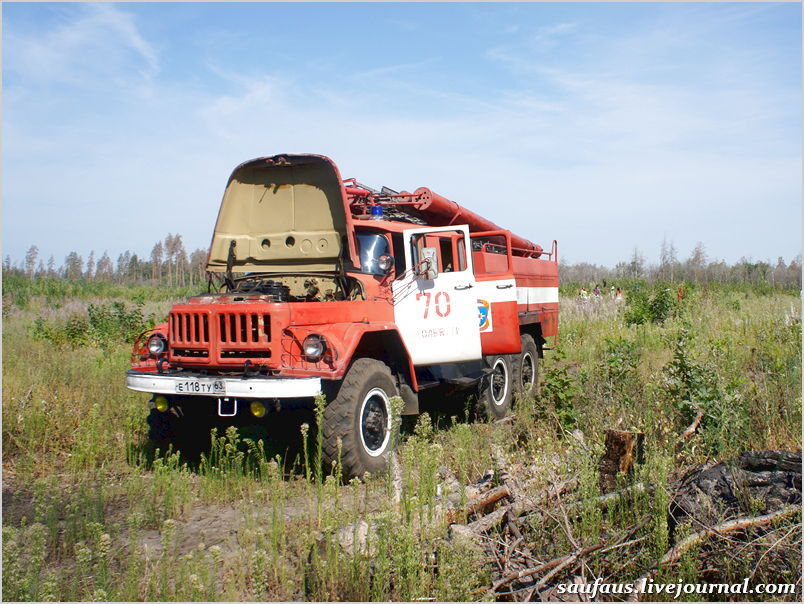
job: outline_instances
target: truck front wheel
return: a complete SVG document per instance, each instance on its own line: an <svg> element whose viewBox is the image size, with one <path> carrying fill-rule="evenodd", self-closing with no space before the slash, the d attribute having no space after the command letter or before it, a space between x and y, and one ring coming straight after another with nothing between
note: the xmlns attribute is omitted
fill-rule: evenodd
<svg viewBox="0 0 804 604"><path fill-rule="evenodd" d="M324 411L323 442L324 461L332 468L340 460L345 478L382 471L387 468L390 453L395 440L391 398L398 395L396 384L389 368L382 361L366 358L360 358L354 362ZM338 443L339 439L341 444L339 452Z"/></svg>

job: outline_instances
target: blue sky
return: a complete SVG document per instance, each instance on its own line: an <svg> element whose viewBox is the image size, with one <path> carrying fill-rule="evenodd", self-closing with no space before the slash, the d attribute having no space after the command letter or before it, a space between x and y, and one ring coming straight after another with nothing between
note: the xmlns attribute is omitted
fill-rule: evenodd
<svg viewBox="0 0 804 604"><path fill-rule="evenodd" d="M344 176L401 190L427 186L525 237L547 245L555 238L565 259L610 265L628 258L635 246L655 261L663 237L674 243L682 259L702 240L711 258L791 259L801 250L801 4L190 4L3 4L3 252L20 261L31 243L60 263L69 251L118 254L127 249L146 255L155 241L169 232L181 232L188 249L208 246L225 181L235 165L249 158L285 152L310 152L330 155Z"/></svg>

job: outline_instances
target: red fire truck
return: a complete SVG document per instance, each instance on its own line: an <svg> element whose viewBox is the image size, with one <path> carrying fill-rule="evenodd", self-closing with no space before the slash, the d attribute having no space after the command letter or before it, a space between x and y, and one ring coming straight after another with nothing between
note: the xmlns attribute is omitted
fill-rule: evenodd
<svg viewBox="0 0 804 604"><path fill-rule="evenodd" d="M312 405L313 398L322 392L328 401L324 411L323 446L327 463L340 458L345 475L353 476L385 469L392 441L392 396L404 400L403 416L418 414L421 393L462 389L475 395L489 417L502 417L510 410L515 390L533 391L538 385L538 368L548 337L558 337L558 281L556 241L549 252L424 187L411 192L369 188L353 179L343 180L331 159L317 155L279 155L246 161L234 170L225 189L208 257L209 291L171 308L167 322L142 335L136 343L126 385L133 390L151 393L150 435L156 442L181 447L205 440L198 417L235 422L244 420L270 422L278 411Z"/></svg>

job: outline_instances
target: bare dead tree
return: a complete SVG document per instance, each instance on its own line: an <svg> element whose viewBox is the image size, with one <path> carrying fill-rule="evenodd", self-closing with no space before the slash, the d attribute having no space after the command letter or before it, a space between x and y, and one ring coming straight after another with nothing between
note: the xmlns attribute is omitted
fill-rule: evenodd
<svg viewBox="0 0 804 604"><path fill-rule="evenodd" d="M85 275L85 278L90 279L94 278L94 274L96 263L95 258L95 254L94 250L92 250L87 260Z"/></svg>
<svg viewBox="0 0 804 604"><path fill-rule="evenodd" d="M36 245L32 245L28 250L25 257L25 271L29 278L32 279L34 278L34 272L39 251L38 247Z"/></svg>
<svg viewBox="0 0 804 604"><path fill-rule="evenodd" d="M162 265L164 254L164 250L162 242L158 241L154 246L151 252L151 270L152 268L151 276L154 281L157 281L161 279L162 269Z"/></svg>

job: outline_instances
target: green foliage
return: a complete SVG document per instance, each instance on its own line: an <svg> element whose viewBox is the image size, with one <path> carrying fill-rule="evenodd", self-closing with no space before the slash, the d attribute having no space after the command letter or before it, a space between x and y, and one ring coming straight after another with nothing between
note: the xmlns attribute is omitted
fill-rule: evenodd
<svg viewBox="0 0 804 604"><path fill-rule="evenodd" d="M607 337L605 343L603 361L606 377L611 383L617 383L634 378L640 359L640 354L639 345L635 342L622 337Z"/></svg>
<svg viewBox="0 0 804 604"><path fill-rule="evenodd" d="M626 301L626 309L624 317L627 324L641 325L647 323L661 324L677 312L679 307L670 288L664 284L656 284L651 287L640 285L633 290L629 291Z"/></svg>
<svg viewBox="0 0 804 604"><path fill-rule="evenodd" d="M27 308L33 298L43 298L49 306L59 306L67 300L75 298L86 300L94 298L114 298L130 300L138 302L161 301L185 298L198 293L204 286L182 287L161 285L157 287L135 284L83 279L78 280L54 277L38 277L33 280L19 273L4 271L2 277L3 292L14 306L21 309Z"/></svg>
<svg viewBox="0 0 804 604"><path fill-rule="evenodd" d="M444 447L434 441L434 430L431 418L428 413L422 413L419 417L413 433L408 439L405 447L400 456L404 468L403 477L406 488L402 503L406 520L410 521L414 513L418 512L420 523L425 513L428 519L432 517L437 489L437 472L438 462Z"/></svg>
<svg viewBox="0 0 804 604"><path fill-rule="evenodd" d="M682 328L679 333L674 345L672 361L664 369L667 390L675 405L683 413L683 421L689 423L700 409L709 409L712 402L722 398L722 393L719 386L717 373L714 368L706 364L695 360L692 354L692 334L687 328Z"/></svg>
<svg viewBox="0 0 804 604"><path fill-rule="evenodd" d="M578 420L578 415L575 406L576 399L580 393L580 389L567 364L562 362L566 355L560 348L553 355L551 364L544 373L538 400L542 406L543 412L555 419L559 427L564 430L574 428Z"/></svg>
<svg viewBox="0 0 804 604"><path fill-rule="evenodd" d="M109 303L88 305L85 315L72 315L61 321L48 321L41 317L35 319L32 326L31 334L34 339L44 340L60 346L68 346L74 348L93 346L108 348L115 343L122 342L132 343L138 334L154 326L157 320L153 315L146 319L144 316L141 303L131 307L122 302L116 301Z"/></svg>
<svg viewBox="0 0 804 604"><path fill-rule="evenodd" d="M463 542L458 541L453 543L445 543L438 552L439 571L437 578L437 586L441 601L471 601L476 598L478 589L489 583L489 573L483 563L483 559L478 550Z"/></svg>

